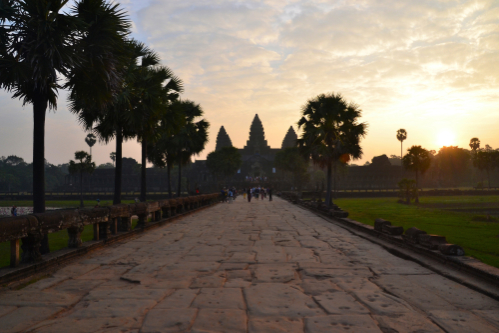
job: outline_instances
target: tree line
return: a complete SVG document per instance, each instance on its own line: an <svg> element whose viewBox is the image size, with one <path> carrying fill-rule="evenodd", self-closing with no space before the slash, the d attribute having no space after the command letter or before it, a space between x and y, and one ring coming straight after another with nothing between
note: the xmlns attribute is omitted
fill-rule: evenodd
<svg viewBox="0 0 499 333"><path fill-rule="evenodd" d="M47 110L57 109L59 89L67 89L69 110L76 115L83 128L96 136L89 141L98 140L107 143L112 140L116 141L114 205L121 202L122 154L122 141L136 139L141 145L141 201L145 201L147 188L145 173L147 161L171 169L172 164L185 165L193 154L197 154L203 149L207 139L208 122L201 118L204 112L198 103L180 99L184 84L168 67L161 65L159 55L142 43L130 37L131 23L125 11L117 4L103 0L79 0L69 9L65 8L67 0L6 0L0 7L0 37L2 41L0 48L0 86L27 104L32 105L34 123L32 176L34 213L45 212L46 167L45 162L45 118ZM75 153L75 160L69 162L69 170L74 173L92 171L95 167L89 154L82 151Z"/></svg>

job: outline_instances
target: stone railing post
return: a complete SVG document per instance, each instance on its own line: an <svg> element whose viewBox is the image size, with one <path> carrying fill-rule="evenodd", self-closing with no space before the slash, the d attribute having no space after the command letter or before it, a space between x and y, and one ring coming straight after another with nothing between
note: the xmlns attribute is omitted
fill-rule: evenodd
<svg viewBox="0 0 499 333"><path fill-rule="evenodd" d="M81 246L82 245L81 234L84 230L84 226L76 226L74 227L69 227L67 230L69 238L68 241L68 247L71 248L77 248Z"/></svg>

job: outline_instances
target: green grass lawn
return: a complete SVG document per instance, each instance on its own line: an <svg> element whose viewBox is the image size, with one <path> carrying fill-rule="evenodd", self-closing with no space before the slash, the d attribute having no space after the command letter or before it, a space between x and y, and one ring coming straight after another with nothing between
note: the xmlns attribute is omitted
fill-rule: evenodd
<svg viewBox="0 0 499 333"><path fill-rule="evenodd" d="M412 227L416 227L430 234L436 234L446 236L447 241L461 246L465 249L467 255L474 257L488 264L499 268L499 223L483 222L472 222L473 213L449 211L445 209L456 208L489 207L498 208L499 196L451 196L449 197L421 197L419 206L414 204L410 205L399 204L395 198L374 198L340 199L335 200L336 204L350 213L349 218L373 226L375 218L382 218L390 221L393 225L402 226L406 229Z"/></svg>

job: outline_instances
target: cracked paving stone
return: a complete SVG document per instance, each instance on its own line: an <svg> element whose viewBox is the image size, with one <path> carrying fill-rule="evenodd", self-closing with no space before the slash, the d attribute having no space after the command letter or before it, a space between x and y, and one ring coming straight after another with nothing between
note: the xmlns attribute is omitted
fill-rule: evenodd
<svg viewBox="0 0 499 333"><path fill-rule="evenodd" d="M198 310L196 309L158 309L154 308L148 312L145 318L140 331L142 333L165 333L184 332L192 326Z"/></svg>
<svg viewBox="0 0 499 333"><path fill-rule="evenodd" d="M206 308L229 309L236 309L245 310L246 308L242 292L240 288L225 288L221 289L215 288L203 288L195 299L191 306L191 307L196 308Z"/></svg>
<svg viewBox="0 0 499 333"><path fill-rule="evenodd" d="M56 307L34 307L24 306L18 308L11 312L1 317L0 318L0 331L3 333L19 332L24 331L29 328L33 326L39 322L49 318L62 311L64 308Z"/></svg>
<svg viewBox="0 0 499 333"><path fill-rule="evenodd" d="M266 317L262 318L258 317L251 317L249 320L249 333L303 333L303 324L302 319L295 318L279 317Z"/></svg>
<svg viewBox="0 0 499 333"><path fill-rule="evenodd" d="M247 319L245 311L232 309L200 309L191 331L193 333L210 333L214 332L221 333L247 333Z"/></svg>
<svg viewBox="0 0 499 333"><path fill-rule="evenodd" d="M342 332L357 333L382 333L372 318L368 315L332 315L326 316L305 318L305 326L306 332L323 333L338 333Z"/></svg>
<svg viewBox="0 0 499 333"><path fill-rule="evenodd" d="M170 295L160 302L155 308L164 309L168 309L189 308L196 296L199 292L199 289L180 289L175 291Z"/></svg>
<svg viewBox="0 0 499 333"><path fill-rule="evenodd" d="M368 314L370 313L368 309L359 303L351 296L345 292L339 291L320 294L320 295L312 297L330 314Z"/></svg>
<svg viewBox="0 0 499 333"><path fill-rule="evenodd" d="M498 327L495 327L486 321L467 311L454 311L434 310L430 312L430 318L443 328L448 332L459 333L487 333L498 332Z"/></svg>

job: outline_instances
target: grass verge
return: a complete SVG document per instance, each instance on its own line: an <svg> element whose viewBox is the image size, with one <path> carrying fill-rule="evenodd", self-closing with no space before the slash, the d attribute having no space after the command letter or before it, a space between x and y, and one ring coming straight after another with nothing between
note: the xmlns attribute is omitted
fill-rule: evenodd
<svg viewBox="0 0 499 333"><path fill-rule="evenodd" d="M349 218L373 226L375 218L381 218L391 221L393 225L401 226L405 228L416 227L425 231L430 234L435 234L446 236L447 241L461 246L465 249L467 255L474 257L489 265L499 268L499 223L472 221L474 213L456 212L440 208L432 208L437 204L445 204L445 208L450 208L451 204L459 208L463 203L469 207L473 202L483 208L483 203L490 203L493 207L499 200L498 196L454 196L450 197L420 197L420 205L405 205L397 203L395 198L371 198L339 199L335 200L336 204L350 213Z"/></svg>

